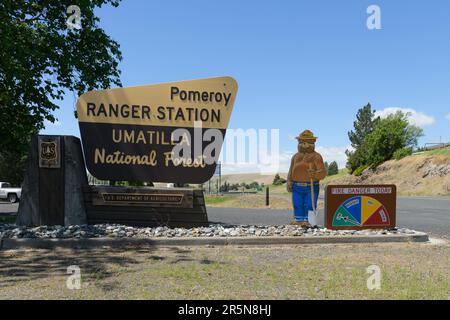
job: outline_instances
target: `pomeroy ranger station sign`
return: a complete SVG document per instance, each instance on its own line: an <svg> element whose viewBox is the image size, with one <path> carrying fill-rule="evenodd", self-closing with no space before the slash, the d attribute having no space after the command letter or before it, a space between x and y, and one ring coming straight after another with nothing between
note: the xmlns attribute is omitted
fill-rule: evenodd
<svg viewBox="0 0 450 320"><path fill-rule="evenodd" d="M77 112L86 163L89 172L97 178L103 180L196 183L206 182L213 175L227 129L237 92L237 83L231 76L133 87L94 91L83 94L77 102Z"/></svg>

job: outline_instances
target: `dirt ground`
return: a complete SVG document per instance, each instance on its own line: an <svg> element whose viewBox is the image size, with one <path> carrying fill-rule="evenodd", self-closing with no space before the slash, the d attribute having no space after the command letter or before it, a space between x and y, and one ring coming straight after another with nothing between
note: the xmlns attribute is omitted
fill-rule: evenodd
<svg viewBox="0 0 450 320"><path fill-rule="evenodd" d="M449 299L450 295L450 244L402 244L305 245L301 246L239 247L234 246L161 248L149 247L118 249L105 248L93 250L75 250L62 249L56 250L0 251L0 299L297 299ZM71 290L66 287L69 276L66 269L72 265L79 266L81 273L81 290ZM366 269L373 264L380 267L380 290L368 290L367 281L370 276Z"/></svg>

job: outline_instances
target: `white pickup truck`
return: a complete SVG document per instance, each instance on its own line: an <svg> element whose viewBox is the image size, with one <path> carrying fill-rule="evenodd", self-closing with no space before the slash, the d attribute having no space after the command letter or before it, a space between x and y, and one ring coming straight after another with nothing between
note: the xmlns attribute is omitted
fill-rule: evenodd
<svg viewBox="0 0 450 320"><path fill-rule="evenodd" d="M8 200L10 203L14 203L20 200L21 196L21 188L12 188L9 182L0 182L0 199L3 200Z"/></svg>

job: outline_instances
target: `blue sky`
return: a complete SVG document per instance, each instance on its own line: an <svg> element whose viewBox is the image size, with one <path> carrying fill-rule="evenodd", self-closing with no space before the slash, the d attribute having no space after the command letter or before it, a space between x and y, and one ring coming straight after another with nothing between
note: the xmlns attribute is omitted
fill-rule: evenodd
<svg viewBox="0 0 450 320"><path fill-rule="evenodd" d="M413 121L423 127L425 134L419 143L450 141L450 95L450 0L418 1L397 0L393 1L365 0L325 1L317 0L299 1L229 0L225 1L203 0L176 0L168 1L124 0L118 8L106 7L98 10L102 26L111 37L120 43L124 59L121 65L123 86L131 86L225 75L233 76L238 82L239 89L229 128L280 128L280 151L287 156L296 150L296 141L291 139L305 128L311 129L319 138L317 143L326 160L337 160L342 164L345 160L343 152L349 144L347 133L352 127L357 109L369 102L384 115L394 108L411 109L414 114ZM41 133L79 135L78 125L73 116L77 96L69 92L56 115L60 122L49 126ZM366 25L368 5L377 4L381 10L381 30L369 30Z"/></svg>

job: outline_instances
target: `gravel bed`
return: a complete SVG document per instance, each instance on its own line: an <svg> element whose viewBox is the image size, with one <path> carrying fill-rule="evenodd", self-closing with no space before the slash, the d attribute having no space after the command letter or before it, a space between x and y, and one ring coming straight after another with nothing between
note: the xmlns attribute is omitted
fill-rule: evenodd
<svg viewBox="0 0 450 320"><path fill-rule="evenodd" d="M171 228L163 226L157 227L135 227L123 225L111 224L59 226L20 227L13 224L0 224L0 238L9 238L13 239L24 238L39 238L43 239L58 238L98 238L102 237L119 238L149 238L166 237L171 238L180 237L232 237L303 236L309 237L353 235L392 235L396 234L405 235L410 235L417 234L417 231L404 228L397 228L389 230L332 230L325 228L317 228L303 229L297 226L285 225L271 226L240 225L236 226L230 225L212 224L207 227L185 228Z"/></svg>

